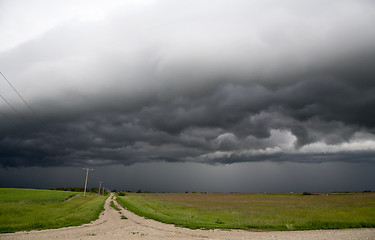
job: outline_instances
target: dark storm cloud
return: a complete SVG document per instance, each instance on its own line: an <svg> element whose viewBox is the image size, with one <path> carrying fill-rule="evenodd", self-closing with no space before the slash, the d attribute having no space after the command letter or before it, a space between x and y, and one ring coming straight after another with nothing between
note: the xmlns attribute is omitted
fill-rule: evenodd
<svg viewBox="0 0 375 240"><path fill-rule="evenodd" d="M373 161L375 149L375 32L372 28L374 4L367 1L335 1L324 9L313 2L302 5L297 1L256 3L252 1L219 1L198 7L198 2L158 1L148 6L132 9L120 8L103 20L95 22L68 22L55 27L34 39L0 53L0 64L8 77L15 81L42 119L42 124L8 91L1 92L20 108L28 123L17 118L5 103L0 103L1 111L13 120L2 119L0 137L0 166L61 166L122 164L127 165L148 161L201 162L210 164L255 161L289 161L312 162L339 161Z"/></svg>

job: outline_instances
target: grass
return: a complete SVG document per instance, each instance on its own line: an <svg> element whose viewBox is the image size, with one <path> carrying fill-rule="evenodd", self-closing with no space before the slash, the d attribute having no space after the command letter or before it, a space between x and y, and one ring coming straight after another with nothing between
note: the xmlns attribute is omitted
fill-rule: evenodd
<svg viewBox="0 0 375 240"><path fill-rule="evenodd" d="M113 201L111 201L110 204L111 207L117 211L120 211L120 209L115 205Z"/></svg>
<svg viewBox="0 0 375 240"><path fill-rule="evenodd" d="M121 219L126 219L124 220L128 219L126 216L122 215L121 211L122 210L118 208L112 200L111 199L110 205L111 207L120 213L121 217ZM113 197L112 198L113 200Z"/></svg>
<svg viewBox="0 0 375 240"><path fill-rule="evenodd" d="M0 188L0 233L12 232L26 230L38 230L80 225L91 221L97 219L100 213L104 208L105 196L94 195L90 195L86 197L80 196L72 198L71 197L80 194L76 192L70 192L50 190L20 189Z"/></svg>
<svg viewBox="0 0 375 240"><path fill-rule="evenodd" d="M228 229L251 229L274 230L300 230L375 227L375 193L325 194L304 195L300 194L242 194L238 193L224 194L202 194L184 193L170 194L128 194L124 197L118 197L117 201L129 210L139 215L163 222L194 229L200 228L207 229L219 228Z"/></svg>
<svg viewBox="0 0 375 240"><path fill-rule="evenodd" d="M1 203L8 202L19 202L23 201L32 202L39 202L41 201L46 202L50 202L63 201L67 199L80 193L76 192L58 191L31 189L4 188L0 188L0 201Z"/></svg>
<svg viewBox="0 0 375 240"><path fill-rule="evenodd" d="M128 219L126 216L122 215L121 211L122 210L118 208L112 200L111 199L110 205L111 207L120 213L121 217L121 219L126 219L124 220ZM112 198L113 200L113 195Z"/></svg>

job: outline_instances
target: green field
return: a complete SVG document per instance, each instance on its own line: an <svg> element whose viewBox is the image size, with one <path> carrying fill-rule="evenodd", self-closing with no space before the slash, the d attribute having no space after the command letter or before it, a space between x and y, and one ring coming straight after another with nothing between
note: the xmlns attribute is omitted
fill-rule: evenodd
<svg viewBox="0 0 375 240"><path fill-rule="evenodd" d="M230 193L225 194L215 193L210 194L188 193L166 193L164 194L128 194L124 197L118 197L118 202L136 214L163 222L194 229L200 228L207 229L217 228L234 229L290 230L329 229L375 227L375 193L325 194L310 195L294 194L252 194Z"/></svg>
<svg viewBox="0 0 375 240"><path fill-rule="evenodd" d="M80 225L91 221L97 219L100 213L103 209L104 203L106 196L90 195L86 197L80 196L72 197L83 193L48 190L22 189L0 188L0 233L11 232L26 230L58 228L68 226Z"/></svg>

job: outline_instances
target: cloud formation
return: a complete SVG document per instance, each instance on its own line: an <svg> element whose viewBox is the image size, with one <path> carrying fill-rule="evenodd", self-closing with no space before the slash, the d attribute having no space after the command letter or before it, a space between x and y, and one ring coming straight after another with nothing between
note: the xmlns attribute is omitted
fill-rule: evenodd
<svg viewBox="0 0 375 240"><path fill-rule="evenodd" d="M8 99L22 114L24 121L4 102L0 102L0 110L8 119L2 116L0 130L0 166L60 166L121 164L128 165L138 162L160 161L183 162L191 161L212 164L257 161L281 161L314 162L337 161L375 161L375 32L373 28L375 4L370 1L309 1L302 4L298 1L182 1L163 0L159 1L142 1L142 5L129 1L117 6L115 1L108 3L99 18L81 17L75 13L71 19L55 17L57 23L35 29L31 38L25 35L17 46L4 45L0 47L0 69L15 85L42 119L42 123L28 110L6 84L2 83L1 95ZM5 33L16 31L9 23L19 12L7 13L0 21ZM4 1L3 5L11 9L13 3ZM34 16L37 22L47 16ZM97 1L93 6L103 6L103 2ZM59 11L50 5L50 11Z"/></svg>

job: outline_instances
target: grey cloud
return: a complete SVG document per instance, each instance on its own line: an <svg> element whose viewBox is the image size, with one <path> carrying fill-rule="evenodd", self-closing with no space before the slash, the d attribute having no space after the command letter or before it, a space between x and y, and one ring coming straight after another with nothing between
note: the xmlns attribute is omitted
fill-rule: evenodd
<svg viewBox="0 0 375 240"><path fill-rule="evenodd" d="M308 2L306 7L297 1L288 1L283 4L276 1L257 2L253 1L220 1L204 3L176 1L160 1L143 8L130 9L120 8L104 20L96 22L67 22L34 39L6 51L0 52L0 63L2 70L17 86L44 120L42 124L7 91L3 93L20 108L28 123L17 120L11 123L2 118L0 129L1 166L54 166L124 164L153 161L227 163L250 161L296 161L309 162L332 161L351 161L349 156L358 161L372 161L373 151L342 151L336 154L298 153L299 149L314 143L337 145L355 140L359 131L367 133L367 139L374 141L375 127L375 85L374 79L375 34L370 23L375 21L371 13L375 5L367 1L332 1L328 7L324 2ZM278 148L282 151L263 154L246 154L247 151L263 151ZM2 102L0 110L14 119L14 113ZM229 154L215 157L217 151ZM290 143L296 152L290 153ZM352 11L345 11L345 7L351 7Z"/></svg>

